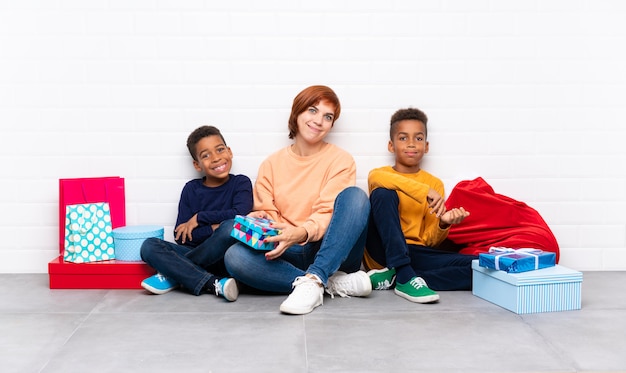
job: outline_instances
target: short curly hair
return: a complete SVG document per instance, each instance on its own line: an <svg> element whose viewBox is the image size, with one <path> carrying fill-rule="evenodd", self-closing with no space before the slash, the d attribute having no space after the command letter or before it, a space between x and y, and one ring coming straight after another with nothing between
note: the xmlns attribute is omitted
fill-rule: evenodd
<svg viewBox="0 0 626 373"><path fill-rule="evenodd" d="M219 129L213 126L209 126L205 125L197 128L188 136L187 143L187 147L193 159L197 162L196 146L199 141L206 137L213 136L219 136L226 146L226 142L224 138Z"/></svg>
<svg viewBox="0 0 626 373"><path fill-rule="evenodd" d="M390 122L390 139L392 139L397 130L397 125L400 121L407 120L417 120L423 123L425 132L425 137L427 137L427 125L428 119L425 113L417 108L410 108L401 109L397 110L392 116Z"/></svg>

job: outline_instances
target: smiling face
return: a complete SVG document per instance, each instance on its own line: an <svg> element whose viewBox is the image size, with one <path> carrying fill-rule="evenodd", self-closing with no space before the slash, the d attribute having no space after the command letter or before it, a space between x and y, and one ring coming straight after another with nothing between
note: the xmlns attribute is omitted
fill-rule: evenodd
<svg viewBox="0 0 626 373"><path fill-rule="evenodd" d="M314 146L322 143L322 142L332 127L335 119L335 106L325 100L323 100L314 105L310 106L303 112L298 115L297 120L298 131L296 135L296 141L303 141L309 146Z"/></svg>
<svg viewBox="0 0 626 373"><path fill-rule="evenodd" d="M223 184L229 179L229 175L232 165L232 152L230 148L226 146L219 135L212 135L202 138L195 146L196 159L193 163L196 170L203 173L206 177L204 183L206 186L215 187Z"/></svg>
<svg viewBox="0 0 626 373"><path fill-rule="evenodd" d="M420 163L423 157L428 151L429 145L426 139L426 132L425 125L419 120L410 119L408 120L403 120L395 124L395 131L388 145L388 150L395 154L396 162L394 169L399 172L404 173L414 173L420 171Z"/></svg>

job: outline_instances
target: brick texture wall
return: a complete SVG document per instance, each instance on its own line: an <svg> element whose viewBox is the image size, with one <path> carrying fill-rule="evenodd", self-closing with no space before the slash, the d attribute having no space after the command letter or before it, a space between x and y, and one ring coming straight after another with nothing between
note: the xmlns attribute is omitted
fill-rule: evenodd
<svg viewBox="0 0 626 373"><path fill-rule="evenodd" d="M260 160L288 142L286 124L293 96L310 84L327 84L337 91L344 110L329 139L352 153L358 163L358 185L365 188L368 170L393 162L386 150L389 117L397 108L415 106L429 114L430 153L422 166L443 179L448 192L461 180L482 176L500 193L524 201L538 210L553 230L562 248L562 264L581 270L626 270L626 131L623 123L626 112L626 3L617 0L535 1L488 0L390 1L357 0L312 2L284 0L263 1L141 0L81 1L73 0L0 0L0 256L0 273L47 272L47 262L57 255L58 178L118 175L126 178L127 224L158 224L166 227L166 238L171 238L179 193L186 180L196 176L184 143L189 132L203 124L220 126L235 155L234 171L255 178Z"/></svg>

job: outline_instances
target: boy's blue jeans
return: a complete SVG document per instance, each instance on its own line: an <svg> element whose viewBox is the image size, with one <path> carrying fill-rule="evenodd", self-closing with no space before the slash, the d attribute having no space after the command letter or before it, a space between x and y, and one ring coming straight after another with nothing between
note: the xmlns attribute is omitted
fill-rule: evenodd
<svg viewBox="0 0 626 373"><path fill-rule="evenodd" d="M334 211L326 232L322 240L301 245L293 245L286 250L281 257L274 260L268 260L264 257L265 252L252 249L241 243L236 243L227 250L225 257L225 264L228 271L233 277L247 285L260 290L278 293L291 293L292 285L296 277L303 276L307 273L317 275L326 286L329 277L338 270L350 273L358 271L361 264L367 232L367 224L370 207L368 198L365 192L357 187L350 187L343 190L337 197L334 204Z"/></svg>
<svg viewBox="0 0 626 373"><path fill-rule="evenodd" d="M396 268L409 263L417 275L425 280L429 287L435 290L470 290L472 285L472 274L471 263L475 256L440 250L431 247L407 244L401 226L398 209L399 199L396 191L377 187L370 195L371 210L366 247L369 255L378 263L389 268Z"/></svg>
<svg viewBox="0 0 626 373"><path fill-rule="evenodd" d="M220 271L220 266L223 268L223 260L226 251L236 240L230 236L234 221L230 219L222 222L209 238L195 248L165 241L157 238L150 238L145 240L141 247L141 256L144 261L163 275L177 282L194 295L200 295L206 283L214 274L208 271ZM218 276L226 275L222 269L221 273L217 273Z"/></svg>

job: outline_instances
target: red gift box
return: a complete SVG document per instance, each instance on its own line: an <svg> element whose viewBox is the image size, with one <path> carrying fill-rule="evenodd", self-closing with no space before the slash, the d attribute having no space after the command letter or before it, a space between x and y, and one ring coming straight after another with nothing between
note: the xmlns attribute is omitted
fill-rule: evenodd
<svg viewBox="0 0 626 373"><path fill-rule="evenodd" d="M50 289L141 289L141 282L146 278L155 274L157 272L144 262L126 262L113 260L100 262L84 263L78 263L64 262L62 256L60 256L48 263L49 279L49 285Z"/></svg>
<svg viewBox="0 0 626 373"><path fill-rule="evenodd" d="M65 240L65 210L67 205L86 203L108 202L110 206L112 228L125 226L125 202L124 179L117 176L112 177L59 179L59 256L48 263L50 289L140 289L142 280L157 272L144 262L125 262L112 260L103 262L85 263L71 263L63 261L63 256Z"/></svg>

